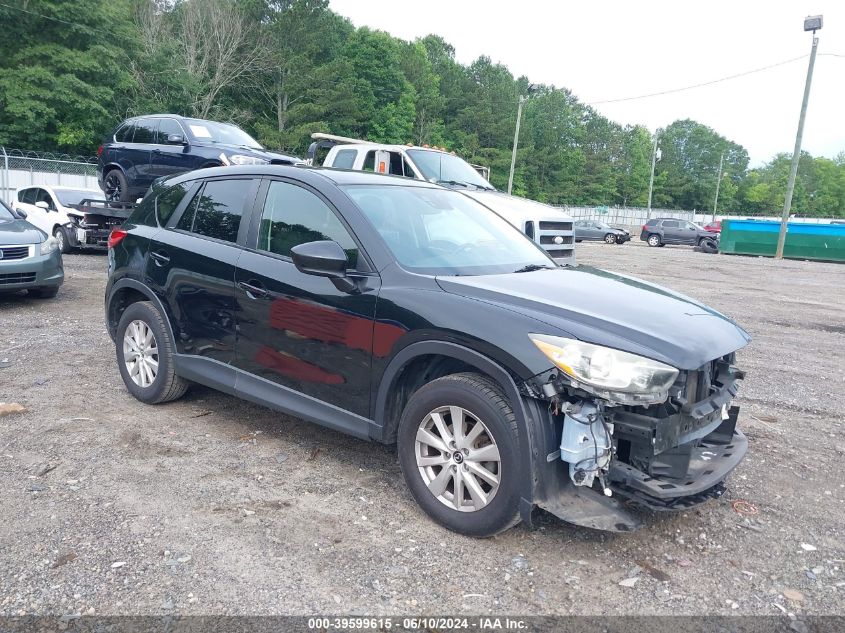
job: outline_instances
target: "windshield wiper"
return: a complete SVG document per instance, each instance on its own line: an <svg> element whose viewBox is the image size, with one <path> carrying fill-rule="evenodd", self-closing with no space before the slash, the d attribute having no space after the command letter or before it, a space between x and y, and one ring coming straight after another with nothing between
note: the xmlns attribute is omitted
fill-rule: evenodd
<svg viewBox="0 0 845 633"><path fill-rule="evenodd" d="M481 185L475 183L471 183L462 181L450 180L437 180L435 184L441 184L457 186L474 187L481 190L494 190L494 188Z"/></svg>
<svg viewBox="0 0 845 633"><path fill-rule="evenodd" d="M554 267L548 265L530 264L512 272L517 273L531 272L545 269L553 269Z"/></svg>

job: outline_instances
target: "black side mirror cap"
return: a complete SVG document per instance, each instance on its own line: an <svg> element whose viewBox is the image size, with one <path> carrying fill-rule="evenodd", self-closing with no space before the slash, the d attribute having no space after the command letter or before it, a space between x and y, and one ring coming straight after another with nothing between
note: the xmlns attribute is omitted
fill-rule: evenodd
<svg viewBox="0 0 845 633"><path fill-rule="evenodd" d="M336 279L345 278L348 265L348 259L345 251L337 242L328 240L303 243L293 247L291 251L292 260L298 270L306 274Z"/></svg>
<svg viewBox="0 0 845 633"><path fill-rule="evenodd" d="M170 134L167 138L167 144L182 145L187 144L185 137L179 134Z"/></svg>

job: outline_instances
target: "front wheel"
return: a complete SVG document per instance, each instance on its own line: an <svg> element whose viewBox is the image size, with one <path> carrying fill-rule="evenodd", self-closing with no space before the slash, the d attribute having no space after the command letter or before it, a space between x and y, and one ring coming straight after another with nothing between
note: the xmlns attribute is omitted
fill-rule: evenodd
<svg viewBox="0 0 845 633"><path fill-rule="evenodd" d="M604 242L608 244L613 244L617 242L617 239L615 235L611 233L609 233L604 236Z"/></svg>
<svg viewBox="0 0 845 633"><path fill-rule="evenodd" d="M116 342L116 355L120 372L127 389L136 399L149 404L155 404L177 399L183 395L187 389L187 382L175 374L173 360L173 342L168 333L163 316L149 300L131 304L124 312L118 324Z"/></svg>
<svg viewBox="0 0 845 633"><path fill-rule="evenodd" d="M431 518L448 528L465 535L477 537L489 537L505 530L519 522L518 505L520 476L516 417L497 384L480 374L462 373L443 377L430 382L413 394L402 414L398 434L398 457L405 480L416 501Z"/></svg>
<svg viewBox="0 0 845 633"><path fill-rule="evenodd" d="M662 245L662 242L658 234L650 234L647 239L647 244L651 247L657 247Z"/></svg>
<svg viewBox="0 0 845 633"><path fill-rule="evenodd" d="M63 255L69 253L72 249L66 229L57 225L53 232L53 236L56 240L60 251Z"/></svg>

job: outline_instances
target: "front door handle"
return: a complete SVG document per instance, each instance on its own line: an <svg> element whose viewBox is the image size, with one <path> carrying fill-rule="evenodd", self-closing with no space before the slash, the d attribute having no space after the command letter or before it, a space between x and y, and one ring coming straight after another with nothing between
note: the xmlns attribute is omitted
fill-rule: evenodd
<svg viewBox="0 0 845 633"><path fill-rule="evenodd" d="M265 288L261 286L252 284L245 282L238 282L237 286L241 289L245 291L251 298L261 298L265 297L269 295L269 291Z"/></svg>
<svg viewBox="0 0 845 633"><path fill-rule="evenodd" d="M169 256L164 253L152 251L150 255L158 266L164 266L170 262Z"/></svg>

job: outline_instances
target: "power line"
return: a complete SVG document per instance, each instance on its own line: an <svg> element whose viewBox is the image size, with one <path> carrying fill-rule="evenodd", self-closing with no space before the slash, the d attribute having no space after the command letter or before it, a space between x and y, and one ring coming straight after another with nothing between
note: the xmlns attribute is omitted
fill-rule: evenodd
<svg viewBox="0 0 845 633"><path fill-rule="evenodd" d="M48 20L84 29L90 32L94 32L91 27L80 24L41 14L18 7L13 6L0 2L0 7L4 7L8 9L15 10Z"/></svg>
<svg viewBox="0 0 845 633"><path fill-rule="evenodd" d="M589 103L591 106L603 104L631 101L680 92L712 85L726 81L757 73L788 64L800 60L805 59L808 55L803 55L798 57L755 69L714 80L683 87L672 89L636 96L604 100Z"/></svg>

